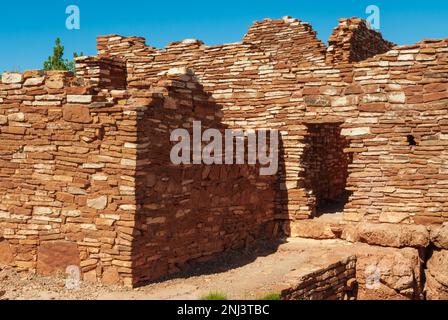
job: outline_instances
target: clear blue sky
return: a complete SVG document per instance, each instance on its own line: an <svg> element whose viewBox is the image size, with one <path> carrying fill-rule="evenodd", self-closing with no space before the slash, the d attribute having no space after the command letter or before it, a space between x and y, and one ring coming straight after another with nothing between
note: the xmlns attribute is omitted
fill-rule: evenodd
<svg viewBox="0 0 448 320"><path fill-rule="evenodd" d="M377 5L381 10L381 31L387 39L399 44L412 44L424 38L448 38L448 0L407 1L401 0L304 0L174 0L130 0L120 1L93 0L17 1L1 1L0 8L2 15L0 22L0 71L36 69L41 67L43 62L51 52L55 38L59 36L65 46L67 57L71 58L73 51L82 51L87 55L95 55L95 39L97 35L111 34L136 35L145 37L148 44L161 48L170 42L190 38L202 39L207 45L240 41L253 21L260 20L267 17L276 18L289 15L312 24L321 40L326 41L337 23L338 18L356 16L366 18L365 8L369 5ZM65 10L68 5L77 5L81 12L81 29L68 31L65 26L66 15Z"/></svg>

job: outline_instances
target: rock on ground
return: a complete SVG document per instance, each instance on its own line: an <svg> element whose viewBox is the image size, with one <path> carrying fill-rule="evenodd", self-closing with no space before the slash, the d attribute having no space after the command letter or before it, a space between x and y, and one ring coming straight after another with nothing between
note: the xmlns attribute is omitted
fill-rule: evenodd
<svg viewBox="0 0 448 320"><path fill-rule="evenodd" d="M427 263L427 267L425 271L426 281L425 292L426 290L426 298L429 300L448 300L448 250L434 250L432 254Z"/></svg>

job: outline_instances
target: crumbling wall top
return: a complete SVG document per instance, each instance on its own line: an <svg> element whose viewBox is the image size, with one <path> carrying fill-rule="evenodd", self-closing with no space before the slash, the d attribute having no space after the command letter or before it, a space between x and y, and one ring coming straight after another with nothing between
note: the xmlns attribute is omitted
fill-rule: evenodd
<svg viewBox="0 0 448 320"><path fill-rule="evenodd" d="M334 29L333 33L329 39L329 45L327 52L326 62L329 64L349 64L361 61L379 54L385 53L393 48L396 45L384 39L380 33L374 30L370 29L366 21L362 19L353 17L355 18L343 18L339 20L339 25Z"/></svg>

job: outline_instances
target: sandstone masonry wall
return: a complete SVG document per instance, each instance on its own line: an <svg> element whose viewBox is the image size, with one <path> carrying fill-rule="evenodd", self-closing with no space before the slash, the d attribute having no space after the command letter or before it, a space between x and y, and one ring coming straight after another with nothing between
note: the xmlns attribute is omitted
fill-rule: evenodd
<svg viewBox="0 0 448 320"><path fill-rule="evenodd" d="M326 48L309 25L296 19L286 17L278 20L266 19L254 24L241 42L210 47L192 39L172 43L163 49L148 47L143 38L114 36L98 37L98 56L77 58L77 77L64 73L30 71L23 74L4 73L0 87L0 239L1 259L22 269L49 272L60 270L69 263L80 264L86 279L134 285L177 270L191 260L200 259L229 248L240 247L256 238L276 235L276 223L281 223L286 234L292 226L312 217L322 194L338 194L347 179L346 191L351 193L343 211L347 222L368 222L407 226L440 224L448 220L447 167L448 40L426 40L411 46L395 46L367 27L364 21L354 18L341 20L330 39L330 47ZM174 168L166 159L170 146L168 132L179 125L190 129L193 119L201 119L205 127L280 130L280 168L276 177L259 178L256 166L205 166ZM307 152L326 139L332 141L335 163L319 151L315 157L321 175L312 175L313 163L307 160ZM359 238L378 244L374 233L366 230ZM190 67L194 72L170 74L169 70ZM342 171L336 175L321 176L329 168ZM317 179L333 186L332 190L324 191ZM417 247L427 247L430 242L423 239ZM381 225L371 228L381 233Z"/></svg>
<svg viewBox="0 0 448 320"><path fill-rule="evenodd" d="M171 132L179 128L186 128L193 138L192 120L201 121L202 131L211 128L220 130L223 134L226 127L219 122L222 116L221 109L194 79L194 74L187 70L185 74L177 74L171 70L159 80L152 90L157 93L159 101L153 100L148 108L138 115L138 143L136 185L138 210L136 218L135 231L138 235L133 244L133 274L137 282L151 281L171 273L183 270L185 266L199 259L203 261L218 253L231 249L248 248L255 240L276 238L278 232L275 225L275 176L260 176L258 165L199 165L195 164L178 166L171 163L170 154L172 144L168 144ZM147 99L145 91L132 95L136 100Z"/></svg>
<svg viewBox="0 0 448 320"><path fill-rule="evenodd" d="M348 64L365 60L378 54L384 53L392 49L394 44L386 40L384 40L381 34L372 30L367 27L367 21L360 19L353 18L351 19L339 19L340 23L333 33L329 40L329 46L327 50L326 61L331 64Z"/></svg>
<svg viewBox="0 0 448 320"><path fill-rule="evenodd" d="M352 256L339 262L322 269L306 275L297 280L298 285L287 289L282 292L282 299L287 300L348 300L355 289L356 279L356 257Z"/></svg>
<svg viewBox="0 0 448 320"><path fill-rule="evenodd" d="M193 120L202 120L204 127L224 128L219 121L221 112L193 79L194 75L188 71L162 76L158 86L151 91L124 90L122 65L111 59L82 58L81 72L86 78L73 76L67 73L30 71L23 74L7 73L3 75L0 93L1 182L0 187L0 263L14 265L20 270L36 271L42 274L63 273L68 265L80 266L84 280L135 285L178 271L188 262L206 258L225 250L248 246L256 239L273 237L275 232L273 177L261 178L256 166L174 166L169 159L171 129L190 128Z"/></svg>
<svg viewBox="0 0 448 320"><path fill-rule="evenodd" d="M306 191L298 187L300 178L300 165L298 161L301 152L300 137L306 131L297 121L302 115L303 110L300 104L302 80L298 82L294 72L304 67L313 68L323 64L325 60L325 46L315 37L315 33L310 26L295 19L286 18L279 20L267 19L257 23L252 27L241 43L229 44L209 47L197 40L187 40L170 44L163 50L143 46L141 39L110 36L98 38L98 51L100 55L123 57L127 63L128 85L132 87L150 87L159 73L173 67L186 66L191 67L197 75L206 92L210 92L213 98L222 108L224 123L234 128L268 128L282 130L282 160L279 176L280 182L276 205L278 217L298 219L308 218L312 210L307 204Z"/></svg>
<svg viewBox="0 0 448 320"><path fill-rule="evenodd" d="M92 87L82 85L82 81L66 73L30 71L23 74L4 74L0 87L1 113L0 138L2 142L0 166L1 177L0 190L0 233L2 252L10 252L6 262L12 264L20 270L36 270L40 273L45 274L62 271L70 264L79 265L85 275L90 272L108 275L119 272L124 282L130 281L131 245L125 240L131 232L134 218L132 212L135 205L132 183L135 172L134 158L136 151L125 146L130 143L135 143L135 118L130 109L125 110L123 97L119 95L110 97L116 101L110 104L104 97L92 94Z"/></svg>
<svg viewBox="0 0 448 320"><path fill-rule="evenodd" d="M354 164L351 168L349 178L350 189L354 191L347 213L354 219L368 219L391 223L441 223L447 219L447 156L446 149L448 89L448 40L435 40L422 42L412 46L397 47L385 54L355 65L354 79L362 92L359 96L359 116L357 120L358 129L349 129L342 133L350 135L352 147L356 147Z"/></svg>
<svg viewBox="0 0 448 320"><path fill-rule="evenodd" d="M296 19L286 17L280 20L267 19L256 23L251 27L242 42L211 47L204 45L200 40L188 40L172 43L162 50L145 46L142 38L128 38L115 36L98 37L98 51L100 55L119 57L125 60L127 65L128 85L132 87L149 87L153 85L158 73L171 67L188 66L195 70L200 82L222 108L224 122L232 127L279 129L282 134L282 168L279 178L281 182L276 203L278 218L297 220L309 218L315 210L316 204L310 195L310 189L306 187L306 168L302 165L308 133L307 123L340 123L342 128L353 127L359 116L359 96L363 91L353 78L353 63L390 50L394 44L382 39L379 33L368 29L365 22L359 19L341 19L330 40L330 47L326 49L309 25ZM350 153L359 149L355 140L351 148L345 148Z"/></svg>

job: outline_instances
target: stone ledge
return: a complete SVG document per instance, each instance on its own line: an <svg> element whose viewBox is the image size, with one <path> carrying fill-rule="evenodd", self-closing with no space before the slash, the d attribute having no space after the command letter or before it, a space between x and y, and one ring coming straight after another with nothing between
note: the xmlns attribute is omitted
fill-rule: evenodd
<svg viewBox="0 0 448 320"><path fill-rule="evenodd" d="M350 242L359 242L377 246L399 248L411 247L416 248L425 248L429 246L432 240L438 248L445 248L448 244L447 235L448 227L435 227L432 229L431 236L429 231L425 226L421 225L392 224L384 223L367 223L363 222L357 223L348 223L335 217L336 219L323 217L316 219L291 222L291 237L306 238L320 240L340 238Z"/></svg>
<svg viewBox="0 0 448 320"><path fill-rule="evenodd" d="M358 238L359 242L388 247L402 248L407 247L423 248L427 247L430 243L429 233L426 227L421 225L374 224L372 223L360 223L357 228Z"/></svg>

